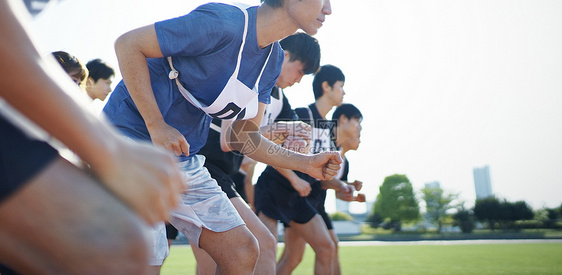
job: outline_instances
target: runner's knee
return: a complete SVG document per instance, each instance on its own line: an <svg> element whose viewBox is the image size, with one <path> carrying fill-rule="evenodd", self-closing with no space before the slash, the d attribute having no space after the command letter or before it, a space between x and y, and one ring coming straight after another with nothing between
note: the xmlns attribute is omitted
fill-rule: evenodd
<svg viewBox="0 0 562 275"><path fill-rule="evenodd" d="M239 244L237 251L238 257L242 259L247 259L248 262L253 262L254 264L256 263L260 253L259 245L257 239L252 235L250 235L244 238L243 238Z"/></svg>
<svg viewBox="0 0 562 275"><path fill-rule="evenodd" d="M335 254L336 250L336 246L332 241L328 239L329 240L322 241L317 244L315 250L317 256L321 256L323 258L325 257L330 258Z"/></svg>
<svg viewBox="0 0 562 275"><path fill-rule="evenodd" d="M137 223L131 223L125 222L124 225L130 227L123 229L122 227L115 229L116 236L110 237L106 236L106 241L101 244L98 243L98 248L101 253L95 253L92 255L105 255L92 262L96 262L100 269L98 274L145 274L148 267L149 253L147 240L147 236L142 227Z"/></svg>
<svg viewBox="0 0 562 275"><path fill-rule="evenodd" d="M267 254L272 255L275 257L276 248L277 244L275 237L268 231L267 230L266 234L261 234L259 240L259 251L260 255L265 255Z"/></svg>
<svg viewBox="0 0 562 275"><path fill-rule="evenodd" d="M303 257L303 254L299 253L292 253L288 251L286 252L287 258L287 263L293 271L302 261Z"/></svg>
<svg viewBox="0 0 562 275"><path fill-rule="evenodd" d="M234 274L249 274L253 272L255 268L259 255L259 249L257 240L253 235L249 234L239 238L235 246L224 247L223 249L228 250L228 258L217 261L215 258L217 265L217 273Z"/></svg>

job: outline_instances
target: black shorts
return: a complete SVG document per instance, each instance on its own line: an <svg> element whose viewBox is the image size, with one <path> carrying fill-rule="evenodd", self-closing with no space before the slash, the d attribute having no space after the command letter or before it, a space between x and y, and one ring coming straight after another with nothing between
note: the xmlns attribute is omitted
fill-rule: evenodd
<svg viewBox="0 0 562 275"><path fill-rule="evenodd" d="M321 210L317 209L318 211L318 213L321 217L326 225L327 229L330 230L334 229L332 220L331 219L329 215L329 214L326 213L325 210ZM291 227L289 226L291 225L284 223L282 223L285 228Z"/></svg>
<svg viewBox="0 0 562 275"><path fill-rule="evenodd" d="M230 176L230 177L233 181L235 185L235 189L245 202L248 202L247 198L247 194L246 194L244 182L246 175L241 172L234 173L236 174Z"/></svg>
<svg viewBox="0 0 562 275"><path fill-rule="evenodd" d="M26 134L9 122L2 116L0 116L0 202L1 202L20 188L27 182L41 171L58 156L58 151L48 144L48 143L30 138Z"/></svg>
<svg viewBox="0 0 562 275"><path fill-rule="evenodd" d="M178 230L172 225L168 223L166 223L166 235L168 240L175 240L177 238L178 234Z"/></svg>
<svg viewBox="0 0 562 275"><path fill-rule="evenodd" d="M332 220L331 219L329 215L325 210L323 206L322 209L317 209L318 213L322 218L328 229L329 230L330 230L334 229Z"/></svg>
<svg viewBox="0 0 562 275"><path fill-rule="evenodd" d="M1 262L0 263L0 274L3 275L15 275L19 274L17 273L13 270L9 268L9 267L5 265Z"/></svg>
<svg viewBox="0 0 562 275"><path fill-rule="evenodd" d="M212 178L216 180L218 184L221 188L223 192L225 192L228 198L241 197L236 190L235 184L231 177L227 174L220 168L210 163L205 162L204 166L206 167L210 174Z"/></svg>
<svg viewBox="0 0 562 275"><path fill-rule="evenodd" d="M329 215L326 211L325 208L325 204L327 192L326 190L321 188L321 184L318 182L317 184L313 184L311 190L312 188L310 195L309 193L308 199L314 204L317 211L324 221L326 225L329 230L333 229L333 223Z"/></svg>
<svg viewBox="0 0 562 275"><path fill-rule="evenodd" d="M309 222L317 213L315 206L305 197L301 197L295 189L291 185L289 181L271 167L267 167L260 176L254 188L254 201L257 215L261 212L269 217L280 221L283 223L288 224L292 221L303 224Z"/></svg>

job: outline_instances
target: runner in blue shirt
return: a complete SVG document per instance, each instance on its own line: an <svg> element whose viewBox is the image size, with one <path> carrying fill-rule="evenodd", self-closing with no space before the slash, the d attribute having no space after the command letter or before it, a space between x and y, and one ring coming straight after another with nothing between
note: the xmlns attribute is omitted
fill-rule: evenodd
<svg viewBox="0 0 562 275"><path fill-rule="evenodd" d="M104 109L105 114L125 135L133 139L148 140L173 152L179 157L180 167L184 173L186 188L180 207L172 212L169 221L191 241L208 253L217 262L217 273L245 274L253 272L259 252L256 240L247 228L232 204L203 167L204 157L196 154L205 143L211 120L216 117L233 123L223 132L227 146L262 162L304 172L321 179L330 179L337 173L342 158L336 153L326 153L309 156L290 152L276 145L259 134L259 127L272 88L281 70L283 52L277 41L301 29L310 34L315 34L331 11L329 0L267 0L261 6L247 8L217 3L205 4L184 16L163 21L131 31L118 38L115 45L123 80L117 86ZM168 253L164 223L153 229L153 266L159 267Z"/></svg>

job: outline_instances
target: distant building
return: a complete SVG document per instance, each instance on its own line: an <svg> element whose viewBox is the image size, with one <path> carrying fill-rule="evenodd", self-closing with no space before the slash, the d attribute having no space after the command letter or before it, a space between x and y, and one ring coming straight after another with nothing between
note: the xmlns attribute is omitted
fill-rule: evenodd
<svg viewBox="0 0 562 275"><path fill-rule="evenodd" d="M440 183L437 181L433 181L435 182L431 182L425 183L425 188L440 188Z"/></svg>
<svg viewBox="0 0 562 275"><path fill-rule="evenodd" d="M476 198L479 199L485 198L493 196L491 181L490 176L490 170L488 165L473 169L474 181L475 188Z"/></svg>
<svg viewBox="0 0 562 275"><path fill-rule="evenodd" d="M336 211L350 214L350 202L345 201L338 199L336 199Z"/></svg>

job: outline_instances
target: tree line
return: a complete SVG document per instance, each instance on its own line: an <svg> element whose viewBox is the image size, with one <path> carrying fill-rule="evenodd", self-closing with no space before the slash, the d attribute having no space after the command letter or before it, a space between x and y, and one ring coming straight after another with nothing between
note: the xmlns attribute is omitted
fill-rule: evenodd
<svg viewBox="0 0 562 275"><path fill-rule="evenodd" d="M400 232L403 224L411 224L421 221L423 217L428 222L436 226L438 233L442 231L444 225L458 226L462 232L469 233L473 231L477 222L492 230L500 229L505 230L517 230L527 228L553 228L562 229L562 206L555 208L545 208L535 211L524 201L511 202L494 197L490 197L476 200L473 208L465 209L465 203L459 200L459 194L446 191L437 186L421 188L420 199L416 196L411 183L406 175L396 174L385 178L381 186L372 210L366 220L373 228L381 227ZM420 202L425 203L425 211L422 216L420 209Z"/></svg>

